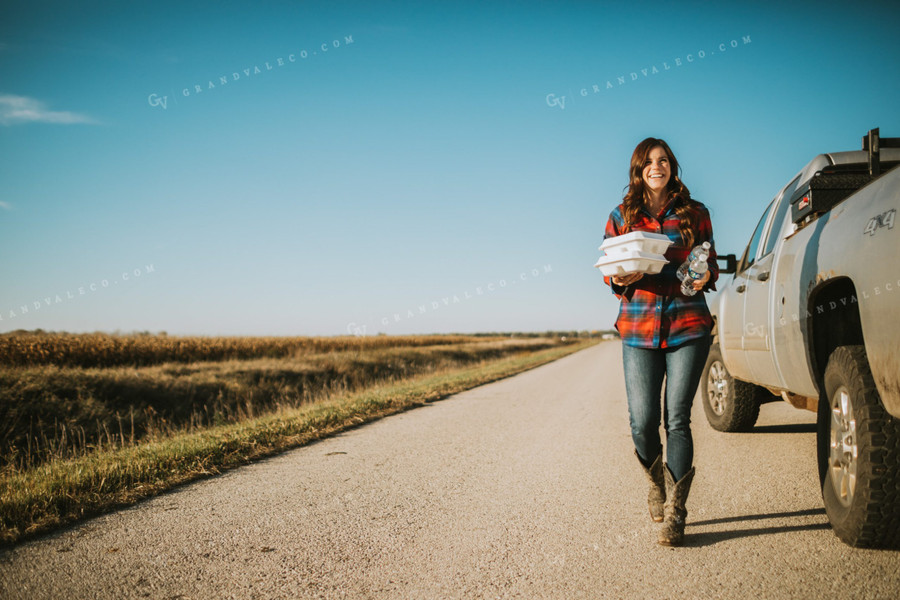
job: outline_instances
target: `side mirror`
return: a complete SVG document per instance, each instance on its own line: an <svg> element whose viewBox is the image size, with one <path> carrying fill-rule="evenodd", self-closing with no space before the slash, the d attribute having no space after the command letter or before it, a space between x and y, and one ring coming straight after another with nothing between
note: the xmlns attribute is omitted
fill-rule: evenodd
<svg viewBox="0 0 900 600"><path fill-rule="evenodd" d="M737 266L737 260L736 255L732 254L726 255L717 255L717 264L719 264L719 270L720 274L732 274L736 272ZM725 266L722 268L721 261L725 260Z"/></svg>

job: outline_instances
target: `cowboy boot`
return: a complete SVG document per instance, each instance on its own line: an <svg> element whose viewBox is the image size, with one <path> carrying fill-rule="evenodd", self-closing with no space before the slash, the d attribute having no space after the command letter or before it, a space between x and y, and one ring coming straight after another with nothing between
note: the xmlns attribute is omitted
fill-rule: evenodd
<svg viewBox="0 0 900 600"><path fill-rule="evenodd" d="M685 505L695 471L693 467L677 483L666 465L663 470L666 484L666 501L664 507L664 522L658 540L659 544L666 546L679 546L683 543L685 523L687 512Z"/></svg>
<svg viewBox="0 0 900 600"><path fill-rule="evenodd" d="M635 455L645 473L650 485L649 489L648 500L649 510L651 517L654 522L662 522L664 517L664 505L666 498L665 480L663 474L664 470L661 451L649 468L645 466L644 462L640 457L636 450Z"/></svg>

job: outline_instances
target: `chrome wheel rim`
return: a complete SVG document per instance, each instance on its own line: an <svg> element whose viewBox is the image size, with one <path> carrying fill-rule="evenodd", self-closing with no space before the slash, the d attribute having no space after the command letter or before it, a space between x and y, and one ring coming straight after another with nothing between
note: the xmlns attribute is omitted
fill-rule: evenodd
<svg viewBox="0 0 900 600"><path fill-rule="evenodd" d="M707 379L707 394L708 402L714 414L718 416L722 416L726 410L729 381L728 373L723 364L719 361L714 361L710 366Z"/></svg>
<svg viewBox="0 0 900 600"><path fill-rule="evenodd" d="M856 488L858 460L857 427L849 392L845 386L841 386L833 394L831 400L830 450L829 461L830 479L836 496L843 506L849 507L852 503Z"/></svg>

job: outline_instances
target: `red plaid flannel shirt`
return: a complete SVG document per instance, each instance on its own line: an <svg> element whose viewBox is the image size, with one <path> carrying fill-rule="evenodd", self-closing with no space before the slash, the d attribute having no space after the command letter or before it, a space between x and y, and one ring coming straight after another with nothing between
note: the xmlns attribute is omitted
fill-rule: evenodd
<svg viewBox="0 0 900 600"><path fill-rule="evenodd" d="M699 203L698 227L695 233L695 245L709 240L711 246L709 262L710 277L702 291L693 296L684 296L680 290L681 283L676 276L676 270L686 259L692 249L684 246L678 227L679 221L670 201L656 218L642 208L638 220L625 232L622 204L613 210L606 225L604 239L633 231L644 231L664 234L674 242L664 254L668 261L659 274L645 275L638 281L626 287L613 285L609 277L603 277L621 303L616 327L625 345L646 348L661 348L676 347L688 341L706 336L711 331L712 319L703 292L714 291L718 273L711 221L706 207Z"/></svg>

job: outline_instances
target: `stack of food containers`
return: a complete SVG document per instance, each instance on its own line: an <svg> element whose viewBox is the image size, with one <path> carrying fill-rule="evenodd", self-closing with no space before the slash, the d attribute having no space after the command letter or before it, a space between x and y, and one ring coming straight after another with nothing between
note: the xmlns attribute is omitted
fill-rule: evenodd
<svg viewBox="0 0 900 600"><path fill-rule="evenodd" d="M655 274L660 272L664 264L668 262L663 255L672 241L665 235L639 231L635 231L626 234L605 239L599 249L606 253L593 265L599 268L605 276L621 276L638 272L649 274Z"/></svg>

